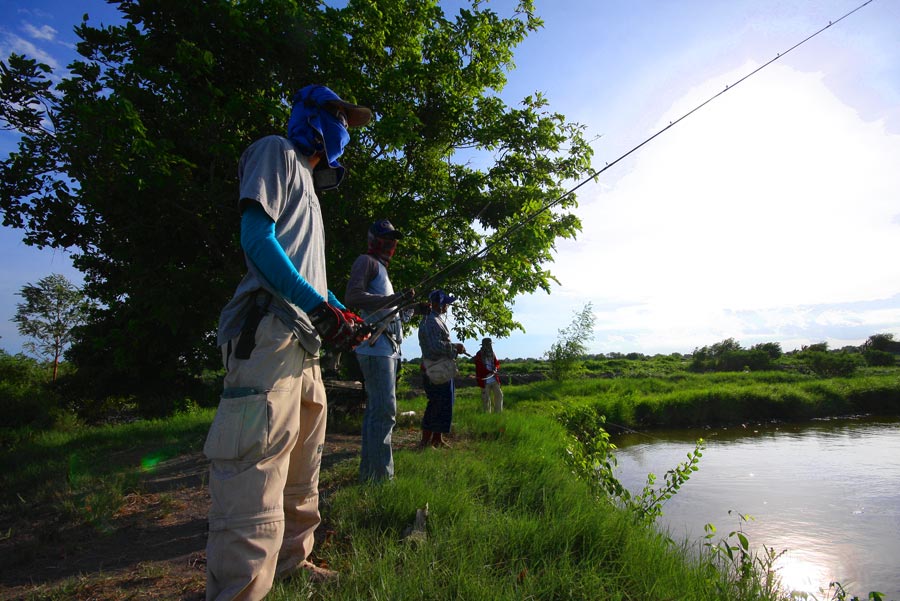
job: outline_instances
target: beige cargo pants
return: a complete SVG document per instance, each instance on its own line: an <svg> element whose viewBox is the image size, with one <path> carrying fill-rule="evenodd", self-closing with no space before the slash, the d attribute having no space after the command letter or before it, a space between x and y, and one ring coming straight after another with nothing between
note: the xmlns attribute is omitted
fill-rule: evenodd
<svg viewBox="0 0 900 601"><path fill-rule="evenodd" d="M203 451L211 462L209 485L211 500L207 549L207 600L260 600L268 593L276 576L290 571L307 558L313 548L315 528L321 523L318 508L318 479L326 426L327 405L318 358L309 356L284 324L270 313L261 320L256 335L256 346L248 360L237 360L231 351L236 345L237 339L223 346L223 359L226 369L223 394Z"/></svg>
<svg viewBox="0 0 900 601"><path fill-rule="evenodd" d="M494 382L486 383L481 392L482 396L483 411L486 413L500 413L503 409L503 393L500 384L495 380ZM491 402L493 398L493 409Z"/></svg>

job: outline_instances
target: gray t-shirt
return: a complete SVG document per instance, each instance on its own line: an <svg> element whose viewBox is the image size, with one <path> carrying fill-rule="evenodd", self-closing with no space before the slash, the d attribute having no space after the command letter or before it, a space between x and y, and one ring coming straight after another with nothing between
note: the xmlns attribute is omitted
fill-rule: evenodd
<svg viewBox="0 0 900 601"><path fill-rule="evenodd" d="M293 143L286 138L274 135L262 138L248 147L242 156L239 164L240 198L258 202L275 223L275 237L296 269L323 298L328 298L324 248L324 229L319 202L314 190L312 172L307 158L298 152ZM271 295L269 310L290 327L305 350L311 354L316 354L322 344L306 314L275 291L249 259L245 257L248 270L231 300L222 311L219 322L218 345L225 344L240 332L256 292L263 289Z"/></svg>

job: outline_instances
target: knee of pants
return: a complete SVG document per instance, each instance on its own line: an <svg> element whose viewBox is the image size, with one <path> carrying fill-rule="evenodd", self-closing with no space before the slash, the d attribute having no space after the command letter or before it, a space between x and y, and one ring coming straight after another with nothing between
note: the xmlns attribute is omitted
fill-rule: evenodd
<svg viewBox="0 0 900 601"><path fill-rule="evenodd" d="M243 595L249 595L254 598L263 598L271 586L275 568L275 564L284 531L283 522L271 522L249 526L210 531L207 542L207 598L228 599Z"/></svg>
<svg viewBox="0 0 900 601"><path fill-rule="evenodd" d="M285 486L284 491L284 498L302 502L308 500L318 499L318 488L317 484L310 483L308 484L298 484Z"/></svg>

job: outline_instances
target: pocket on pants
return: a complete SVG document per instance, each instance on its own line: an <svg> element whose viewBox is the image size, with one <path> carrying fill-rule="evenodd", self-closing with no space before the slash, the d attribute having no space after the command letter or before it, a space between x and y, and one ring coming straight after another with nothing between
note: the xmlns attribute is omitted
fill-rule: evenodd
<svg viewBox="0 0 900 601"><path fill-rule="evenodd" d="M208 459L224 461L256 461L264 457L268 447L270 412L266 394L255 391L232 398L227 392L223 395L208 434L204 447L204 453Z"/></svg>

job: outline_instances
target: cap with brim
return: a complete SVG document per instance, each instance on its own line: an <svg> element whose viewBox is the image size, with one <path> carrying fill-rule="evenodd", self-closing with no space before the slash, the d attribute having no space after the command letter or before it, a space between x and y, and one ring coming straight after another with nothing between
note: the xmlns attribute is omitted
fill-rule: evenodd
<svg viewBox="0 0 900 601"><path fill-rule="evenodd" d="M370 122L372 116L372 112L369 108L344 101L332 90L326 86L318 85L311 85L301 90L298 95L305 91L309 92L308 98L317 105L321 106L325 105L330 106L337 107L343 110L346 115L349 127L356 127L365 125Z"/></svg>
<svg viewBox="0 0 900 601"><path fill-rule="evenodd" d="M369 230L371 234L377 237L392 239L397 240L401 239L403 235L400 231L396 230L389 220L383 219L373 223L370 227Z"/></svg>
<svg viewBox="0 0 900 601"><path fill-rule="evenodd" d="M446 294L443 290L438 289L433 291L429 295L429 300L432 304L436 304L445 305L453 303L457 298Z"/></svg>
<svg viewBox="0 0 900 601"><path fill-rule="evenodd" d="M363 126L369 123L372 117L372 113L369 108L349 103L342 100L338 100L327 103L333 106L337 106L344 110L347 117L348 127L356 127Z"/></svg>

